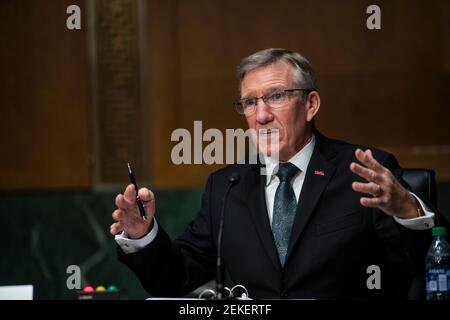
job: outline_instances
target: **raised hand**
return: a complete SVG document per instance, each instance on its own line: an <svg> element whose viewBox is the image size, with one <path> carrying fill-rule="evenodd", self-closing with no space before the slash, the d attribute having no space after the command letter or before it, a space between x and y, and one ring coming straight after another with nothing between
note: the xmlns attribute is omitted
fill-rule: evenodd
<svg viewBox="0 0 450 320"><path fill-rule="evenodd" d="M417 217L417 210L418 204L416 200L400 183L391 172L390 170L383 166L374 158L370 149L363 151L358 148L355 152L356 157L362 164L352 162L349 169L354 173L365 179L368 183L357 182L353 182L352 187L354 191L364 193L372 197L361 197L360 201L361 205L368 207L375 207L390 215L405 219Z"/></svg>
<svg viewBox="0 0 450 320"><path fill-rule="evenodd" d="M115 201L117 208L112 214L112 218L117 221L110 226L110 232L113 236L123 231L127 233L130 238L137 239L146 235L151 229L153 225L153 218L155 211L155 198L153 192L146 188L139 189L139 197L143 203L147 215L147 219L143 220L138 209L136 201L136 192L133 184L129 184L126 188L124 194L117 194Z"/></svg>

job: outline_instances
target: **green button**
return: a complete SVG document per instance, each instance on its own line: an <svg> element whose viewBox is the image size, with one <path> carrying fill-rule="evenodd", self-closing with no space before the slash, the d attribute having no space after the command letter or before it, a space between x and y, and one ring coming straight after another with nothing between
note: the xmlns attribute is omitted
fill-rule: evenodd
<svg viewBox="0 0 450 320"><path fill-rule="evenodd" d="M113 292L119 291L119 288L113 285L112 285L110 286L109 286L107 290L110 291L115 291Z"/></svg>

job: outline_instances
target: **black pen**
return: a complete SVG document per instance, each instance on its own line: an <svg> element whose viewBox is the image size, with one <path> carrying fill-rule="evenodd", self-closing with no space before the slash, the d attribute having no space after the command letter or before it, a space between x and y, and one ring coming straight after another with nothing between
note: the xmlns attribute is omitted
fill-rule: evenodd
<svg viewBox="0 0 450 320"><path fill-rule="evenodd" d="M135 188L136 192L136 199L137 205L139 209L141 216L143 220L146 220L146 215L145 211L144 206L138 195L138 189L137 184L135 179L131 168L130 163L127 163L128 167L128 171L130 179Z"/></svg>

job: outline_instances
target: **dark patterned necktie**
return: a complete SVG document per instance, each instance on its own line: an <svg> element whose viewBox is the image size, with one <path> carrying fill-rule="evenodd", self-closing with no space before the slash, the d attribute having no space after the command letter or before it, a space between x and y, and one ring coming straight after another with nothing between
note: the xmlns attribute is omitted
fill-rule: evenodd
<svg viewBox="0 0 450 320"><path fill-rule="evenodd" d="M277 174L276 174L280 181L277 189L275 195L272 224L272 230L280 261L282 266L284 266L289 240L297 206L296 197L290 181L298 173L299 169L294 165L288 162L286 163L280 163Z"/></svg>

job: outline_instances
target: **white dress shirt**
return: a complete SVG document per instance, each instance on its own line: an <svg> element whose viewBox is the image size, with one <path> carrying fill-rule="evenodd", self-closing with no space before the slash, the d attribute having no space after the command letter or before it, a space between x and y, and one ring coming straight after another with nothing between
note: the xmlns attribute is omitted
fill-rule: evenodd
<svg viewBox="0 0 450 320"><path fill-rule="evenodd" d="M301 170L291 179L291 183L298 203L304 180L306 171L314 149L315 143L315 138L313 134L312 139L298 152L288 161ZM270 224L272 224L273 213L273 209L276 191L280 182L279 178L276 176L274 171L278 168L278 162L269 157L264 157L266 168L266 180L265 193L267 212L268 212Z"/></svg>
<svg viewBox="0 0 450 320"><path fill-rule="evenodd" d="M305 174L315 146L315 136L313 135L310 141L288 161L300 169L298 173L293 177L291 181L295 194L297 202L299 198L305 178ZM264 157L267 176L265 189L266 203L270 224L272 223L274 201L276 190L280 182L274 171L278 166L278 162L268 157ZM145 237L138 239L129 239L125 231L114 237L117 243L125 253L133 253L142 249L154 240L158 231L158 224L154 218L154 225L151 231ZM431 229L434 225L434 214L415 194L411 193L419 202L426 216L409 219L402 219L394 217L395 221L408 229L417 230Z"/></svg>

